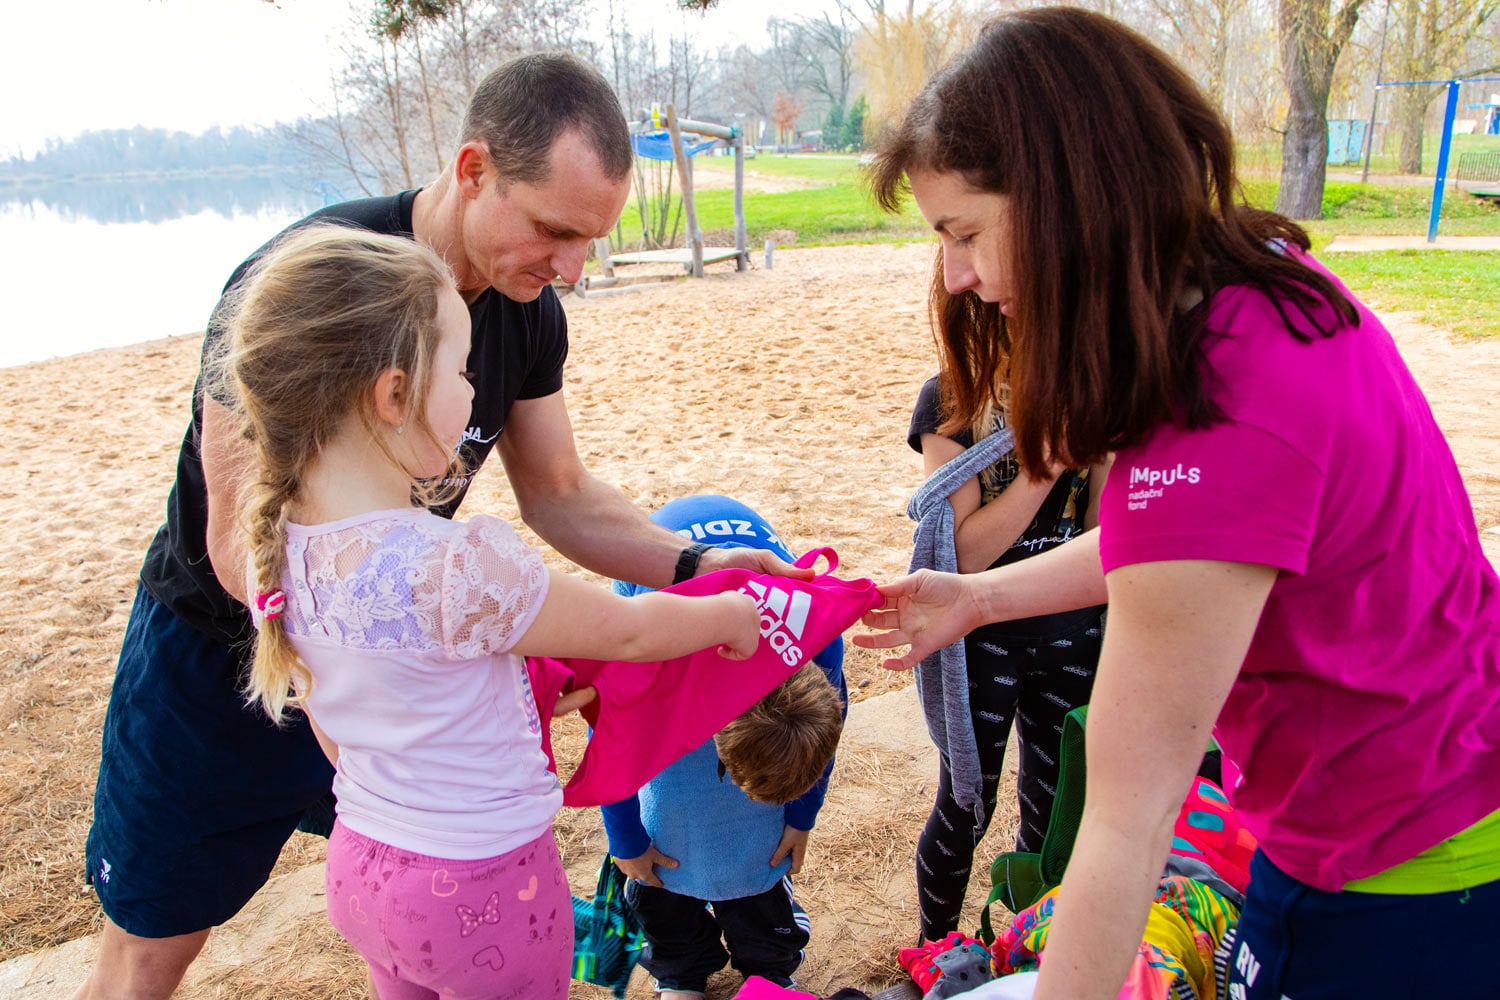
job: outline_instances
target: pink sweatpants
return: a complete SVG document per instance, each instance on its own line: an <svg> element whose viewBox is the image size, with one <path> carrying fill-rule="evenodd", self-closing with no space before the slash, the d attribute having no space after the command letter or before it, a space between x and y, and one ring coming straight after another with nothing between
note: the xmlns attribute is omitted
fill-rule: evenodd
<svg viewBox="0 0 1500 1000"><path fill-rule="evenodd" d="M571 896L551 831L504 855L476 861L454 861L406 852L363 836L336 822L329 842L326 875L327 906L331 923L368 963L380 1000L500 1000L512 997L533 1000L566 1000L572 961L573 927Z"/></svg>

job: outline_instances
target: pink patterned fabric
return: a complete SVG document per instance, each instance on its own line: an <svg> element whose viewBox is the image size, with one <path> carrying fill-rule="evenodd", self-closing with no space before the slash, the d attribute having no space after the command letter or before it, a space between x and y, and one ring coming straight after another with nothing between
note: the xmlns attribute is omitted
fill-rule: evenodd
<svg viewBox="0 0 1500 1000"><path fill-rule="evenodd" d="M1194 781L1175 822L1171 852L1203 862L1235 889L1242 893L1248 888L1250 864L1257 846L1256 838L1243 826L1223 790L1209 779L1198 777Z"/></svg>
<svg viewBox="0 0 1500 1000"><path fill-rule="evenodd" d="M434 996L488 1000L504 996L559 1000L567 997L574 928L571 895L551 831L501 856L463 863L406 852L352 832L338 822L330 839L325 880L329 921L369 964L381 1000L429 1000Z"/></svg>
<svg viewBox="0 0 1500 1000"><path fill-rule="evenodd" d="M574 659L528 658L542 717L549 718L559 695L576 687L595 685L599 697L583 710L595 732L564 792L564 804L575 807L602 805L626 799L675 760L693 750L781 683L882 600L869 579L843 581L830 575L838 560L830 549L818 549L805 554L796 564L810 566L821 556L829 559L830 571L807 582L740 569L721 570L665 589L669 593L707 595L737 590L750 594L762 606L762 642L750 659L731 662L711 648L671 660L646 663ZM548 730L543 727L542 740L550 761Z"/></svg>
<svg viewBox="0 0 1500 1000"><path fill-rule="evenodd" d="M470 659L507 650L539 610L548 574L538 555L502 521L482 514L464 522L449 521L416 508L378 512L315 526L288 525L289 568L284 586L288 596L285 626L294 636L323 638L352 649L441 651L456 659Z"/></svg>

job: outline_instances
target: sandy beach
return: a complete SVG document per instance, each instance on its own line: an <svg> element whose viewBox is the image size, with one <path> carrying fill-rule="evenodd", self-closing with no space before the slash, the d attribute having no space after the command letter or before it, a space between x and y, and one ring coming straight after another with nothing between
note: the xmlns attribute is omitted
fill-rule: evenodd
<svg viewBox="0 0 1500 1000"><path fill-rule="evenodd" d="M911 537L904 504L921 479L917 456L904 444L911 403L936 363L924 305L933 247L919 244L776 250L773 270L714 265L705 279L565 298L572 344L565 392L584 465L649 510L677 496L706 492L730 494L761 510L795 549L829 545L839 552L842 576L890 579L905 571ZM0 491L0 577L9 582L0 629L0 928L0 962L87 936L99 928L99 910L82 879L82 852L114 662L146 546L162 520L197 365L198 337L189 336L0 370L0 464L12 471ZM882 750L878 732L844 755L799 893L815 921L803 982L816 993L847 985L883 985L895 978L894 951L915 937L909 859L935 775L909 738L910 718L889 721L903 751ZM1463 341L1398 314L1384 315L1454 448L1489 555L1500 560L1500 341ZM211 975L198 972L180 996L359 996L356 960L321 922L320 902L277 939L298 951L295 971L271 944ZM603 843L595 813L564 813L558 832L576 892L589 892ZM884 672L873 654L852 649L846 665L854 702L907 687L909 676ZM507 481L497 463L480 474L464 508L518 520ZM290 874L322 861L322 842L300 835L277 871ZM998 816L985 859L1013 836L1014 808ZM735 984L726 975L711 995L730 996ZM577 997L603 997L601 989L574 987ZM30 995L66 995L58 983ZM631 995L651 995L639 976ZM566 564L543 547L554 568Z"/></svg>

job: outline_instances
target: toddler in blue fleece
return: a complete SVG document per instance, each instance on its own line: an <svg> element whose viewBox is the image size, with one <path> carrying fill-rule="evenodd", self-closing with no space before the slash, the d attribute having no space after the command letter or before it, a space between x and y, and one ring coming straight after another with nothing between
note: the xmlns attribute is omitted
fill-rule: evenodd
<svg viewBox="0 0 1500 1000"><path fill-rule="evenodd" d="M811 663L744 717L659 774L634 797L601 809L612 855L629 880L625 896L642 923L648 942L640 963L655 977L658 993L670 1000L702 996L709 976L729 963L743 976L758 976L789 987L809 938L809 919L793 896L791 877L801 869L811 831L824 798L834 761L828 756L812 788L801 791L777 785L792 762L747 758L735 744L740 726L783 724L803 737L829 724L830 696L836 692L838 721L843 717L848 698L842 670L843 644L839 638L812 658ZM789 562L795 558L763 517L745 505L723 496L696 496L670 501L651 518L691 539L722 547L767 548ZM772 593L767 600L767 615L781 620L789 617ZM645 591L638 585L615 583L617 591L631 596ZM759 723L749 718L756 711L764 714Z"/></svg>

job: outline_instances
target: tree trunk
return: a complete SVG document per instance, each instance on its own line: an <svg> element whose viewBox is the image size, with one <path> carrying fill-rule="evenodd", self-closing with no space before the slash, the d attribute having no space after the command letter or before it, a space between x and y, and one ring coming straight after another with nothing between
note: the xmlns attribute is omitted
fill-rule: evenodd
<svg viewBox="0 0 1500 1000"><path fill-rule="evenodd" d="M1278 29L1283 69L1289 97L1287 129L1284 139L1281 180L1275 211L1294 219L1321 219L1321 203L1326 178L1327 140L1326 107L1338 54L1352 32L1362 0L1347 0L1330 24L1330 0L1279 0Z"/></svg>
<svg viewBox="0 0 1500 1000"><path fill-rule="evenodd" d="M1397 97L1394 108L1393 119L1398 135L1397 169L1404 174L1417 175L1422 174L1422 155L1426 112L1432 96L1432 91L1424 87L1402 87Z"/></svg>
<svg viewBox="0 0 1500 1000"><path fill-rule="evenodd" d="M1331 74L1306 39L1307 29L1304 23L1288 24L1287 9L1304 6L1292 0L1283 0L1281 23L1282 60L1289 98L1287 126L1283 142L1281 181L1274 210L1293 219L1319 219L1326 176L1327 142L1326 106L1331 84Z"/></svg>

